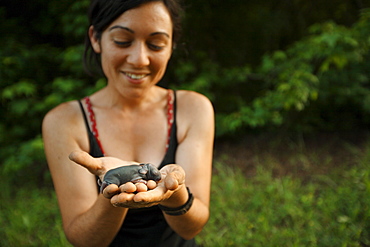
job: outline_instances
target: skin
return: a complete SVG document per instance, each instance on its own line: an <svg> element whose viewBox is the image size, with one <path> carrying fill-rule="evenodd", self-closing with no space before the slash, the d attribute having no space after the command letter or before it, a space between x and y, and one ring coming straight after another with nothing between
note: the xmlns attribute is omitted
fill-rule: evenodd
<svg viewBox="0 0 370 247"><path fill-rule="evenodd" d="M129 208L139 208L159 204L174 208L183 205L189 198L185 187L189 187L195 198L192 206L186 214L179 216L169 216L164 214L166 220L173 230L186 239L191 239L200 232L208 220L209 214L210 189L214 128L214 115L212 105L206 97L194 92L181 90L177 92L177 136L179 144L176 154L176 164L168 165L161 169L162 179L153 190L146 191L130 182L121 186L109 185L102 194L98 193L95 174L102 177L108 169L135 163L151 163L158 167L164 156L167 134L167 90L156 85L163 75L172 52L172 24L167 10L161 2L151 2L125 12L104 31L100 41L95 38L93 26L89 31L94 50L101 54L103 70L108 80L107 86L90 97L95 113L100 139L106 153L106 157L96 159L88 155L89 145L86 129L77 101L63 103L52 110L45 116L42 127L46 156L52 176L62 216L64 231L69 241L75 246L108 246L120 228ZM130 74L135 74L137 79L130 78ZM126 192L144 191L137 193Z"/></svg>

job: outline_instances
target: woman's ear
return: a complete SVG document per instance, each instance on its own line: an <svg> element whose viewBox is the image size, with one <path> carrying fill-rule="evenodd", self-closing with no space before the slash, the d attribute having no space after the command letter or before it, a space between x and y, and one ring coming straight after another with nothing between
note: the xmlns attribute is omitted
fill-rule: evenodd
<svg viewBox="0 0 370 247"><path fill-rule="evenodd" d="M95 53L101 53L100 41L98 40L96 36L96 32L94 31L94 27L92 26L90 26L89 31L89 36L92 47Z"/></svg>

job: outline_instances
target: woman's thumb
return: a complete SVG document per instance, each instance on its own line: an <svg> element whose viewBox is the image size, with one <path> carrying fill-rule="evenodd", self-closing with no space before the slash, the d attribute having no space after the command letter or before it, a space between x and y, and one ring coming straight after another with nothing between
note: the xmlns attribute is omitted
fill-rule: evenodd
<svg viewBox="0 0 370 247"><path fill-rule="evenodd" d="M97 176L99 176L105 172L105 168L102 165L102 164L101 160L97 159L96 159L91 156L86 152L82 151L74 151L70 153L69 158L72 161L84 167L90 171L93 174Z"/></svg>

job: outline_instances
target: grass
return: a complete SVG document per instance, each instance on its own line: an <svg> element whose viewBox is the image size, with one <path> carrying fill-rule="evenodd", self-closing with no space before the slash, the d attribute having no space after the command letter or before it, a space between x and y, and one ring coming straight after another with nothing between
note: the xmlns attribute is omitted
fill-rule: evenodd
<svg viewBox="0 0 370 247"><path fill-rule="evenodd" d="M62 230L60 215L55 194L50 188L37 188L33 186L26 185L25 187L15 190L14 188L10 189L8 185L2 183L0 214L0 246L8 247L33 246L48 246L52 247L63 246L69 246Z"/></svg>
<svg viewBox="0 0 370 247"><path fill-rule="evenodd" d="M333 141L336 152L331 151L332 145L323 145L313 148L306 146L306 142L285 142L284 152L279 151L280 144L272 142L268 145L244 144L232 150L225 146L216 150L212 186L211 217L207 225L197 239L200 244L206 247L222 246L288 246L335 246L362 247L370 246L370 177L369 173L370 153L370 142L359 145ZM15 189L2 179L0 212L0 246L70 246L63 235L56 197L51 186L39 188L31 184Z"/></svg>
<svg viewBox="0 0 370 247"><path fill-rule="evenodd" d="M259 167L255 177L247 179L239 169L225 168L223 164L217 163L216 170L224 170L213 178L211 216L209 223L201 235L200 242L205 246L370 246L370 183L369 172L361 168L357 168L344 172L343 176L336 179L325 178L304 184L299 178L293 178L288 176L276 178L272 176L271 172Z"/></svg>

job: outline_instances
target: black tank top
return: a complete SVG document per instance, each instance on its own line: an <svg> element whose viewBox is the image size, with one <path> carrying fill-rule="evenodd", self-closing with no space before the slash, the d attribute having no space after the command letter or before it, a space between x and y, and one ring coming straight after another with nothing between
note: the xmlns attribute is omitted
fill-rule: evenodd
<svg viewBox="0 0 370 247"><path fill-rule="evenodd" d="M120 230L110 245L112 247L183 247L195 247L197 246L194 239L190 240L186 240L181 237L170 228L165 219L162 212L157 205L148 208L136 209L129 209L125 219ZM166 153L159 167L159 169L168 164L175 164L175 157L178 144L177 137L176 114L176 92L174 92L173 113L173 124L171 129L169 145ZM104 156L96 138L90 128L88 120L81 101L78 101L82 111L88 134L90 147L90 155L94 157L102 157Z"/></svg>

